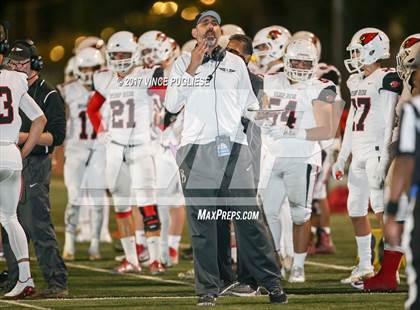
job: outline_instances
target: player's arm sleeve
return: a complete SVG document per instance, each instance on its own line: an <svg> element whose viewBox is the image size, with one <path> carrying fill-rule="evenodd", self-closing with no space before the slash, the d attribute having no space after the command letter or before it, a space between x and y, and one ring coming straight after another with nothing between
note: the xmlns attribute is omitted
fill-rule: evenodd
<svg viewBox="0 0 420 310"><path fill-rule="evenodd" d="M163 68L159 67L154 70L152 77L152 84L148 89L148 93L150 96L154 95L158 95L159 97L161 102L163 102L165 98L167 85L165 85L164 80L164 73Z"/></svg>
<svg viewBox="0 0 420 310"><path fill-rule="evenodd" d="M399 136L397 150L397 155L407 155L414 156L416 147L416 111L414 107L413 107L411 103L406 103L403 107L401 115L401 121L399 131Z"/></svg>
<svg viewBox="0 0 420 310"><path fill-rule="evenodd" d="M44 114L41 109L28 93L24 93L21 98L19 107L31 121L43 115L45 115Z"/></svg>
<svg viewBox="0 0 420 310"><path fill-rule="evenodd" d="M389 159L389 153L388 146L391 142L392 134L394 126L395 114L395 110L397 102L399 97L398 93L384 90L380 92L380 98L382 105L383 109L383 113L385 124L385 131L383 145L384 146L381 151L381 161L383 161L382 165L385 167L387 166Z"/></svg>
<svg viewBox="0 0 420 310"><path fill-rule="evenodd" d="M90 120L95 131L96 132L98 133L104 130L102 126L102 116L100 112L100 110L102 106L105 101L105 99L98 91L94 91L96 92L90 97L87 107L87 113Z"/></svg>
<svg viewBox="0 0 420 310"><path fill-rule="evenodd" d="M168 111L172 113L176 113L180 111L184 105L186 100L193 90L194 88L194 77L186 72L187 66L185 57L180 56L174 63L170 73L169 78L165 99L165 106Z"/></svg>
<svg viewBox="0 0 420 310"><path fill-rule="evenodd" d="M65 108L64 102L58 91L54 89L48 93L44 99L44 113L47 119L47 123L45 127L45 131L50 133L53 137L53 141L51 146L56 146L60 145L64 142L66 131L66 125Z"/></svg>
<svg viewBox="0 0 420 310"><path fill-rule="evenodd" d="M352 129L354 113L354 109L351 105L346 122L346 126L345 128L344 135L341 146L338 156L338 159L343 161L346 162L351 152L352 144Z"/></svg>

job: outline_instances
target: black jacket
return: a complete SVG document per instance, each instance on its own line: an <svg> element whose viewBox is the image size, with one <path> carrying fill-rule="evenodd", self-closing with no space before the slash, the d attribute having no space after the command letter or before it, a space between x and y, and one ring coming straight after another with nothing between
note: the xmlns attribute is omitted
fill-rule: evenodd
<svg viewBox="0 0 420 310"><path fill-rule="evenodd" d="M53 137L53 144L49 147L37 145L30 154L33 155L52 154L55 146L61 145L64 141L66 130L66 122L64 104L63 100L58 91L47 83L44 79L38 78L29 88L28 93L40 107L47 119L47 123L43 132L49 132ZM20 115L22 119L22 125L20 131L23 132L29 132L31 126L31 122L21 110Z"/></svg>

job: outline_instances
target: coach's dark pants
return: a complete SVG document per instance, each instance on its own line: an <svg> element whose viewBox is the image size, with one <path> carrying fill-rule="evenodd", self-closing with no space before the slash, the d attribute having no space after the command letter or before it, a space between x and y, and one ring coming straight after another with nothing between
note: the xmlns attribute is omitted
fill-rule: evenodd
<svg viewBox="0 0 420 310"><path fill-rule="evenodd" d="M218 220L212 219L205 219L199 220L199 214L203 215L203 211L210 212L221 208L226 211L258 211L250 154L247 146L232 143L231 155L221 158L217 157L215 142L203 145L188 145L181 147L177 154L177 161L179 165L180 175L187 207L187 218L190 230L194 261L196 291L198 295L209 294L218 294L223 285L218 262L218 250L221 244L224 248L229 244L226 235L218 236ZM268 231L262 223L260 211L260 220L234 220L238 249L242 256L242 260L248 271L257 282L269 290L280 286L280 269L275 258L274 249L268 239Z"/></svg>
<svg viewBox="0 0 420 310"><path fill-rule="evenodd" d="M27 236L28 240L32 240L39 265L45 279L50 287L54 287L67 288L67 270L63 260L61 257L53 224L51 220L50 211L49 192L51 165L51 159L45 155L36 156L32 155L27 158L23 161L23 188L22 197L18 207L18 218ZM7 234L2 228L2 234L5 257L7 261L9 275L9 279L13 284L18 278L18 266L15 258L10 246Z"/></svg>
<svg viewBox="0 0 420 310"><path fill-rule="evenodd" d="M406 303L406 309L412 310L416 310L420 309L420 183L413 187L417 192L415 196L416 198L413 210L410 210L409 218L405 223L404 229L407 229L408 239L408 247L406 255L407 261L407 267L406 271L408 276L409 292L409 297Z"/></svg>

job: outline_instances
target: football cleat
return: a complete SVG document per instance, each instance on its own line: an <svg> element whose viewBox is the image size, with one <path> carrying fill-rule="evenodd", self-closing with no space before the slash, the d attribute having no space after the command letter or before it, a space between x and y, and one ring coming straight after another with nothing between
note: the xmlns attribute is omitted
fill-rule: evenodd
<svg viewBox="0 0 420 310"><path fill-rule="evenodd" d="M24 282L22 282L18 280L14 288L9 292L4 295L5 299L22 299L29 296L33 295L35 292L35 287L33 279L30 277Z"/></svg>
<svg viewBox="0 0 420 310"><path fill-rule="evenodd" d="M136 244L136 252L137 250L138 259L140 263L144 263L149 261L149 254L148 249L141 244L140 245Z"/></svg>
<svg viewBox="0 0 420 310"><path fill-rule="evenodd" d="M97 261L102 260L101 254L99 253L90 253L89 256L89 260L92 261Z"/></svg>
<svg viewBox="0 0 420 310"><path fill-rule="evenodd" d="M288 281L290 283L304 283L305 281L305 275L304 268L296 266L293 266L291 270Z"/></svg>
<svg viewBox="0 0 420 310"><path fill-rule="evenodd" d="M75 254L73 253L69 253L71 252L64 251L62 256L64 261L75 261Z"/></svg>
<svg viewBox="0 0 420 310"><path fill-rule="evenodd" d="M169 247L169 254L172 264L175 265L179 263L179 255L178 251L174 248L173 247Z"/></svg>
<svg viewBox="0 0 420 310"><path fill-rule="evenodd" d="M191 269L185 272L182 272L178 274L178 278L182 280L185 280L194 281L195 277L194 269Z"/></svg>
<svg viewBox="0 0 420 310"><path fill-rule="evenodd" d="M359 266L355 266L352 271L349 277L346 278L341 280L340 282L343 284L349 284L355 282L364 281L362 280L366 279L370 278L374 276L374 272L373 267L363 270L359 270Z"/></svg>
<svg viewBox="0 0 420 310"><path fill-rule="evenodd" d="M382 260L381 268L378 273L374 276L370 278L352 283L353 287L369 292L385 292L396 291L398 284L398 269L403 253L396 251L384 250L384 256Z"/></svg>
<svg viewBox="0 0 420 310"><path fill-rule="evenodd" d="M326 233L325 231L321 230L319 237L320 241L318 245L316 246L315 251L316 254L335 254L336 250L336 249L332 241L330 234Z"/></svg>
<svg viewBox="0 0 420 310"><path fill-rule="evenodd" d="M113 271L115 274L134 273L141 273L142 271L141 267L140 265L136 265L138 266L132 264L126 260L124 259L121 264L122 265L117 266Z"/></svg>
<svg viewBox="0 0 420 310"><path fill-rule="evenodd" d="M155 275L159 275L164 274L166 270L165 269L162 264L158 261L153 261L149 266L149 268L150 274Z"/></svg>

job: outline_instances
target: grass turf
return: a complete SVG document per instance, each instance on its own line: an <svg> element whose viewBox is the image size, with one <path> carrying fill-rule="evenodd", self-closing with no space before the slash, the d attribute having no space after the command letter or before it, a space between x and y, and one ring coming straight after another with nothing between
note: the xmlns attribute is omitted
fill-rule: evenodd
<svg viewBox="0 0 420 310"><path fill-rule="evenodd" d="M82 243L77 245L76 261L68 264L70 296L65 300L27 300L15 302L0 300L0 309L86 309L90 308L111 309L117 308L132 309L185 309L196 308L193 284L188 282L179 283L178 273L192 268L191 262L183 260L176 267L168 269L167 274L158 278L150 279L146 273L142 276L113 275L109 272L116 264L113 257L117 254L111 244L103 244L101 248L104 260L99 262L89 262L87 253L88 243ZM402 284L399 292L390 294L383 293L363 294L349 286L340 284L339 280L348 275L349 271L334 269L334 265L349 267L355 263L355 243L350 222L346 216L336 215L332 217L332 228L334 240L337 248L337 254L309 257L310 264L305 267L307 281L303 284L290 284L285 281L284 286L289 296L289 304L280 306L284 309L364 309L368 307L383 309L392 309L401 308L406 298L406 283ZM67 201L65 188L61 179L56 178L52 180L51 189L52 215L60 245L63 245L64 215L64 209ZM273 309L278 306L268 304L267 296L253 298L245 298L225 297L217 299L217 305L226 309ZM31 265L38 291L46 287L36 263L32 261ZM182 242L188 242L188 237L186 232ZM176 281L167 284L166 280ZM111 219L111 228L115 222Z"/></svg>

